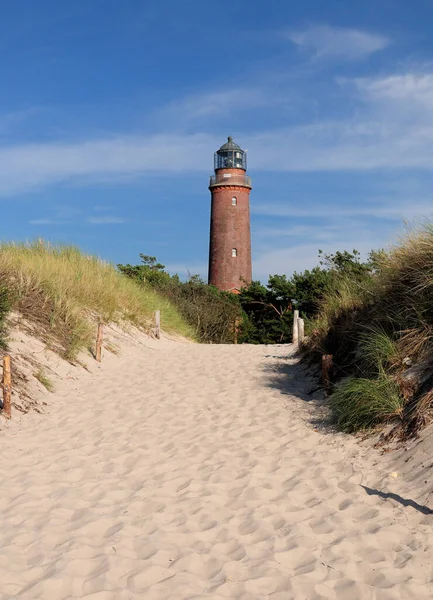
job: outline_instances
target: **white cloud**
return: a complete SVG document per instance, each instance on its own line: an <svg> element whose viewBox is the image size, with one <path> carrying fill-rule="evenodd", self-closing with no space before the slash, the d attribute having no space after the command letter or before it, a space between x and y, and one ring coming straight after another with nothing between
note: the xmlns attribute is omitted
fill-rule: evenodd
<svg viewBox="0 0 433 600"><path fill-rule="evenodd" d="M131 137L122 136L77 142L26 144L0 147L0 196L17 193L64 181L91 180L99 181L116 177L124 177L135 178L147 173L175 173L182 171L209 170L209 162L216 145L222 141L205 134L196 134L187 136L161 134L153 136Z"/></svg>
<svg viewBox="0 0 433 600"><path fill-rule="evenodd" d="M44 218L37 218L39 219L34 219L27 222L31 225L56 225L61 223L61 222L54 219Z"/></svg>
<svg viewBox="0 0 433 600"><path fill-rule="evenodd" d="M62 182L112 181L116 179L131 180L147 175L156 174L175 175L181 172L210 172L213 152L222 142L221 138L209 134L186 135L160 135L146 137L118 137L80 142L19 145L0 148L0 195L6 196ZM368 170L380 168L417 168L433 170L433 126L426 123L410 126L398 123L386 125L373 122L346 122L342 121L292 127L242 137L242 145L249 148L249 167L251 171L315 171Z"/></svg>
<svg viewBox="0 0 433 600"><path fill-rule="evenodd" d="M270 217L296 218L298 217L331 218L354 217L369 217L402 221L406 218L419 218L433 213L433 198L417 200L413 198L399 199L394 197L384 198L370 198L368 202L355 202L351 204L340 205L328 203L314 204L305 202L302 206L298 204L280 203L252 204L252 213Z"/></svg>
<svg viewBox="0 0 433 600"><path fill-rule="evenodd" d="M429 73L424 74L409 73L405 74L373 78L358 78L353 81L360 91L367 95L370 99L387 103L391 102L398 103L404 103L405 110L413 110L413 103L417 103L417 109L421 107L429 110L433 109L433 74Z"/></svg>
<svg viewBox="0 0 433 600"><path fill-rule="evenodd" d="M250 110L274 105L280 99L265 81L240 86L235 83L227 83L226 88L208 92L193 94L170 104L157 111L153 118L162 121L167 127L167 122L172 123L176 129L208 120L214 121L220 117L226 121L229 115Z"/></svg>
<svg viewBox="0 0 433 600"><path fill-rule="evenodd" d="M127 222L127 220L123 218L116 217L110 216L103 216L99 217L89 217L85 220L90 224L102 225L105 224L122 224Z"/></svg>
<svg viewBox="0 0 433 600"><path fill-rule="evenodd" d="M390 40L384 36L355 29L332 27L325 25L316 25L300 31L292 31L287 34L288 38L301 49L305 50L311 53L315 59L339 59L347 61L358 60L366 57L373 53L385 48L390 44Z"/></svg>

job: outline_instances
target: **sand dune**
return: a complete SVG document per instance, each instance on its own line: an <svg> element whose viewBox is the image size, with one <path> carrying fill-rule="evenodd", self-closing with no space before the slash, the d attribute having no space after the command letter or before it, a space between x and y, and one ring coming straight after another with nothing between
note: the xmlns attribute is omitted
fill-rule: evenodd
<svg viewBox="0 0 433 600"><path fill-rule="evenodd" d="M313 424L316 407L301 398L307 382L294 358L288 358L287 346L207 346L141 339L123 346L119 357L105 352L102 368L95 365L75 379L75 369L50 397L46 415L30 414L8 423L0 433L1 462L0 467L0 598L59 600L82 598L90 600L171 599L243 599L303 600L332 599L418 600L433 597L433 557L432 516L398 501L401 495L411 493L405 482L385 475L378 454L345 435L326 434ZM380 497L377 492L394 493L397 499Z"/></svg>

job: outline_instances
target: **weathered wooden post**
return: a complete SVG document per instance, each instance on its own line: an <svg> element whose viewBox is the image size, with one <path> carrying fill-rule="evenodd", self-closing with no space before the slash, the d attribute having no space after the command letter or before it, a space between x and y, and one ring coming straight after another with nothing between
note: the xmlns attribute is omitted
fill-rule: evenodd
<svg viewBox="0 0 433 600"><path fill-rule="evenodd" d="M298 341L298 328L299 310L294 310L293 315L293 328L292 343L297 345Z"/></svg>
<svg viewBox="0 0 433 600"><path fill-rule="evenodd" d="M238 318L235 320L234 327L234 344L238 344L238 340L239 330L242 320Z"/></svg>
<svg viewBox="0 0 433 600"><path fill-rule="evenodd" d="M298 318L297 322L298 324L298 344L299 346L303 343L305 335L304 332L304 319L302 318Z"/></svg>
<svg viewBox="0 0 433 600"><path fill-rule="evenodd" d="M322 382L324 390L326 395L329 395L331 391L332 380L333 366L333 355L322 355Z"/></svg>
<svg viewBox="0 0 433 600"><path fill-rule="evenodd" d="M157 339L160 339L160 310L156 310L155 313L155 334Z"/></svg>
<svg viewBox="0 0 433 600"><path fill-rule="evenodd" d="M7 419L11 419L11 373L10 356L5 356L3 359L3 414Z"/></svg>
<svg viewBox="0 0 433 600"><path fill-rule="evenodd" d="M96 361L101 362L102 357L102 353L103 331L103 327L102 323L99 323L98 326L96 344L96 351L95 355Z"/></svg>

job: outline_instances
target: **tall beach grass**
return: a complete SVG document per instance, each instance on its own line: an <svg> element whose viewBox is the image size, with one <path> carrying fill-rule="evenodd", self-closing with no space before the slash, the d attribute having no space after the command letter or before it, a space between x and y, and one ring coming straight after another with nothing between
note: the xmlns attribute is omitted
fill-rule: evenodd
<svg viewBox="0 0 433 600"><path fill-rule="evenodd" d="M73 358L79 350L88 346L94 337L94 321L129 323L145 329L150 329L154 310L161 309L163 327L167 332L192 337L193 332L172 304L149 287L140 286L122 275L111 265L96 257L84 255L78 248L70 246L55 246L41 241L28 244L4 243L0 245L0 288L6 293L10 307L20 312L28 321L36 326L49 337L68 358Z"/></svg>
<svg viewBox="0 0 433 600"><path fill-rule="evenodd" d="M322 304L320 318L315 322L314 333L310 338L308 350L309 356L318 358L322 354L333 354L337 379L342 379L331 396L330 403L335 422L343 429L352 431L397 417L401 420L403 430L413 432L433 419L433 224L427 221L410 229L397 245L382 255L376 270L362 286L350 281L343 282L341 288L329 291Z"/></svg>

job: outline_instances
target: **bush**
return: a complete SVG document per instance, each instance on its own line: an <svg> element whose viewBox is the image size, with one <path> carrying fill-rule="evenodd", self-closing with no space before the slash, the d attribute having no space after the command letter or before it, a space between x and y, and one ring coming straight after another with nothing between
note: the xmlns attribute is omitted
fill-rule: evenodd
<svg viewBox="0 0 433 600"><path fill-rule="evenodd" d="M177 275L171 276L164 270L165 266L157 262L156 257L140 254L142 263L138 265L117 265L120 272L132 279L143 288L153 289L172 303L186 321L194 330L197 340L203 343L233 343L234 337L235 321L241 317L241 310L237 296L231 293L219 291L216 287L204 283L199 276L194 275L186 282L182 282Z"/></svg>
<svg viewBox="0 0 433 600"><path fill-rule="evenodd" d="M156 288L174 304L185 319L195 330L196 338L203 343L233 343L234 339L235 321L241 317L240 305L237 296L228 292L222 292L213 286L204 284L197 276L186 282L182 282L174 280L169 284Z"/></svg>

